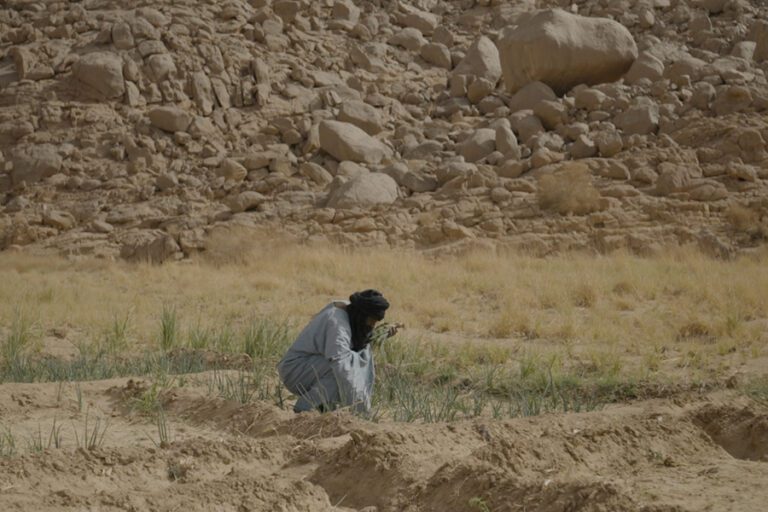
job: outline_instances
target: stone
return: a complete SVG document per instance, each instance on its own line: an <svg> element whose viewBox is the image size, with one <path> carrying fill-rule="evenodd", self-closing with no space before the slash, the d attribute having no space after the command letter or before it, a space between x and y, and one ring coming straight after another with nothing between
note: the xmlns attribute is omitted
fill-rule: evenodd
<svg viewBox="0 0 768 512"><path fill-rule="evenodd" d="M149 118L152 125L162 130L170 133L179 132L186 132L193 120L193 116L184 110L178 107L169 106L167 107L155 107L149 111Z"/></svg>
<svg viewBox="0 0 768 512"><path fill-rule="evenodd" d="M624 77L626 83L631 84L635 84L642 80L649 80L653 82L660 80L663 76L664 72L664 65L662 61L649 52L645 51L640 54Z"/></svg>
<svg viewBox="0 0 768 512"><path fill-rule="evenodd" d="M305 162L300 165L299 170L300 174L308 179L321 186L327 186L333 179L331 173L321 166L315 163L309 162Z"/></svg>
<svg viewBox="0 0 768 512"><path fill-rule="evenodd" d="M659 165L659 175L656 181L655 190L658 195L662 196L666 196L674 193L683 192L688 188L693 178L696 177L696 173L692 173L690 169L683 165L679 165L668 163L663 163Z"/></svg>
<svg viewBox="0 0 768 512"><path fill-rule="evenodd" d="M717 201L728 197L728 191L725 185L712 179L701 179L703 180L698 180L688 188L687 192L690 199L697 201L706 202Z"/></svg>
<svg viewBox="0 0 768 512"><path fill-rule="evenodd" d="M213 112L214 104L214 95L211 81L207 75L203 72L195 72L190 74L190 86L193 99L203 115L209 115Z"/></svg>
<svg viewBox="0 0 768 512"><path fill-rule="evenodd" d="M531 138L545 131L544 127L538 117L532 114L532 111L527 110L517 112L521 115L511 117L512 124L512 128L519 136L519 140L527 144Z"/></svg>
<svg viewBox="0 0 768 512"><path fill-rule="evenodd" d="M178 178L175 173L171 172L163 172L156 177L155 184L156 188L161 191L166 191L174 188L179 185Z"/></svg>
<svg viewBox="0 0 768 512"><path fill-rule="evenodd" d="M160 82L169 78L175 75L177 71L175 63L170 53L150 55L146 60L147 75L155 82Z"/></svg>
<svg viewBox="0 0 768 512"><path fill-rule="evenodd" d="M642 135L654 133L657 131L659 124L659 107L654 103L649 104L640 104L633 106L616 116L613 123L627 135L631 135L638 134Z"/></svg>
<svg viewBox="0 0 768 512"><path fill-rule="evenodd" d="M348 100L342 102L337 119L343 122L350 123L360 128L370 135L375 135L383 130L383 123L377 109L361 101Z"/></svg>
<svg viewBox="0 0 768 512"><path fill-rule="evenodd" d="M229 197L225 199L225 203L233 213L239 213L251 210L256 208L266 200L265 196L255 191L244 191Z"/></svg>
<svg viewBox="0 0 768 512"><path fill-rule="evenodd" d="M56 147L51 144L39 144L37 145L26 145L13 147L8 153L8 159L11 163L12 167L10 173L11 181L14 185L18 185L23 182L29 184L38 182L59 172L62 166L63 161Z"/></svg>
<svg viewBox="0 0 768 512"><path fill-rule="evenodd" d="M441 68L449 70L452 68L452 61L450 51L446 46L440 43L429 43L421 47L420 52L420 56L427 62Z"/></svg>
<svg viewBox="0 0 768 512"><path fill-rule="evenodd" d="M528 170L528 163L517 159L512 159L506 161L496 169L499 177L515 179Z"/></svg>
<svg viewBox="0 0 768 512"><path fill-rule="evenodd" d="M598 153L598 149L594 141L586 135L582 134L577 136L574 142L570 147L569 151L573 159L580 159L593 157Z"/></svg>
<svg viewBox="0 0 768 512"><path fill-rule="evenodd" d="M567 122L568 120L568 107L559 101L543 100L534 105L533 112L541 121L544 127L548 130L553 130L558 126Z"/></svg>
<svg viewBox="0 0 768 512"><path fill-rule="evenodd" d="M332 17L337 20L347 21L353 24L358 22L360 15L360 9L350 0L337 0L333 3L332 12Z"/></svg>
<svg viewBox="0 0 768 512"><path fill-rule="evenodd" d="M471 77L474 79L482 78L495 85L501 77L502 73L498 50L495 44L487 37L481 35L468 49L464 57L458 65L451 73L451 76L464 75Z"/></svg>
<svg viewBox="0 0 768 512"><path fill-rule="evenodd" d="M485 158L496 150L495 139L496 141L496 130L488 128L481 128L476 131L459 145L459 153L464 157L465 161L473 163Z"/></svg>
<svg viewBox="0 0 768 512"><path fill-rule="evenodd" d="M406 13L400 16L399 20L401 24L407 27L415 28L425 35L431 35L437 27L439 23L439 17L433 14L411 7L406 4L400 4L406 9Z"/></svg>
<svg viewBox="0 0 768 512"><path fill-rule="evenodd" d="M319 126L319 141L321 149L340 161L349 160L355 162L362 162L376 164L392 156L392 151L381 142L369 135L363 130L352 124L339 121L322 121Z"/></svg>
<svg viewBox="0 0 768 512"><path fill-rule="evenodd" d="M609 98L605 93L593 88L584 88L575 93L574 99L576 108L585 110L589 112L600 110L602 110Z"/></svg>
<svg viewBox="0 0 768 512"><path fill-rule="evenodd" d="M604 131L595 135L594 140L597 145L600 155L603 157L609 158L621 152L623 148L623 143L621 137L614 131Z"/></svg>
<svg viewBox="0 0 768 512"><path fill-rule="evenodd" d="M730 114L747 110L751 105L753 100L751 92L746 86L724 86L718 93L712 105L712 109L718 116Z"/></svg>
<svg viewBox="0 0 768 512"><path fill-rule="evenodd" d="M709 110L712 103L716 96L716 89L712 84L705 82L697 82L693 87L693 92L689 100L691 105L696 108L703 110Z"/></svg>
<svg viewBox="0 0 768 512"><path fill-rule="evenodd" d="M639 54L636 44L630 32L618 22L605 18L584 17L556 9L540 11L516 26L504 30L500 37L499 47L505 85L512 94L532 81L546 82L557 94L563 94L578 84L590 85L615 81L627 72Z"/></svg>
<svg viewBox="0 0 768 512"><path fill-rule="evenodd" d="M82 56L72 67L73 77L80 83L86 86L88 92L106 99L116 99L122 97L125 92L125 86L123 74L123 61L118 55L107 52L94 52Z"/></svg>
<svg viewBox="0 0 768 512"><path fill-rule="evenodd" d="M244 166L233 159L229 158L225 158L218 167L216 173L219 176L223 177L227 180L239 182L245 179L248 174L247 170Z"/></svg>
<svg viewBox="0 0 768 512"><path fill-rule="evenodd" d="M495 89L495 84L483 78L479 78L472 81L467 88L467 99L469 99L471 103L476 104L478 103L492 93Z"/></svg>
<svg viewBox="0 0 768 512"><path fill-rule="evenodd" d="M398 186L394 179L383 173L364 173L350 179L329 194L327 203L328 207L340 209L363 208L369 208L376 205L393 203L398 197Z"/></svg>
<svg viewBox="0 0 768 512"><path fill-rule="evenodd" d="M509 127L503 126L496 127L495 136L495 150L499 151L508 159L519 159L521 156L521 150L514 132Z"/></svg>
<svg viewBox="0 0 768 512"><path fill-rule="evenodd" d="M387 42L391 45L395 46L399 46L410 51L416 52L420 50L420 48L428 43L420 31L414 28L404 28L399 31L389 38Z"/></svg>
<svg viewBox="0 0 768 512"><path fill-rule="evenodd" d="M111 34L113 43L116 48L122 50L127 50L133 48L135 44L134 38L129 25L124 22L118 22L113 25Z"/></svg>
<svg viewBox="0 0 768 512"><path fill-rule="evenodd" d="M542 101L556 101L557 97L550 87L542 82L534 81L524 86L519 90L509 99L508 104L510 112L514 113L523 110L532 109Z"/></svg>
<svg viewBox="0 0 768 512"><path fill-rule="evenodd" d="M75 218L70 213L57 210L47 210L43 213L42 220L43 224L60 230L68 230L73 228L76 224Z"/></svg>

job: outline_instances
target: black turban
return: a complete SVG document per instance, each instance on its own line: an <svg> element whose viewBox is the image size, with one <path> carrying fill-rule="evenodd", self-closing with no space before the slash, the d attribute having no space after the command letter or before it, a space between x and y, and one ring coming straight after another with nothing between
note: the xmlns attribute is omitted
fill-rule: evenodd
<svg viewBox="0 0 768 512"><path fill-rule="evenodd" d="M352 350L359 351L365 348L370 342L370 337L373 329L367 323L367 318L373 318L378 321L383 320L385 313L389 306L389 302L385 299L381 293L373 289L369 289L359 292L353 293L350 297L350 303L347 307L347 312L349 317L352 333Z"/></svg>

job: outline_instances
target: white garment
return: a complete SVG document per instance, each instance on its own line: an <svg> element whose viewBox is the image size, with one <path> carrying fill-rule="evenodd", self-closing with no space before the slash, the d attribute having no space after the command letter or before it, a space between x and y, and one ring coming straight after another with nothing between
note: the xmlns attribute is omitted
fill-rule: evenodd
<svg viewBox="0 0 768 512"><path fill-rule="evenodd" d="M365 412L370 410L375 372L372 352L369 346L357 353L351 349L351 328L344 302L332 302L322 309L301 332L278 365L278 370L281 380L290 391L300 397L293 409L298 412L321 408L329 410L339 406L351 406L354 410Z"/></svg>

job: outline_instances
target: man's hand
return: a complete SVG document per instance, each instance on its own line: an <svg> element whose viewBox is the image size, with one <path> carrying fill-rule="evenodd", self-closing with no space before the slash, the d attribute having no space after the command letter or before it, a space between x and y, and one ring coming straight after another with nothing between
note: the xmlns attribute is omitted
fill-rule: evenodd
<svg viewBox="0 0 768 512"><path fill-rule="evenodd" d="M404 324L400 323L394 323L396 324L391 324L386 326L387 328L387 338L391 338L397 334L398 330L405 328Z"/></svg>

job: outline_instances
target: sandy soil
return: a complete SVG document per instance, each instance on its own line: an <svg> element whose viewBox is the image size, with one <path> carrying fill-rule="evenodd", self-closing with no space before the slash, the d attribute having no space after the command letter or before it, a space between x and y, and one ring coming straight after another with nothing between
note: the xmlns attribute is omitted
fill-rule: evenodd
<svg viewBox="0 0 768 512"><path fill-rule="evenodd" d="M74 384L5 384L0 386L0 423L14 438L18 455L0 458L0 509L8 511L112 510L195 511L298 510L435 511L593 511L636 510L649 511L761 511L768 496L768 407L726 391L610 406L599 412L543 416L513 420L477 420L443 424L373 423L344 414L294 414L265 403L241 404L209 396L200 374L161 395L171 434L171 443L158 447L158 429L150 416L141 413L135 402L147 389L146 381L125 379L80 383L81 403ZM96 418L109 423L100 448L90 450L83 448L86 416L92 433ZM49 441L54 422L59 426L60 449ZM42 440L42 451L34 451L35 439Z"/></svg>

